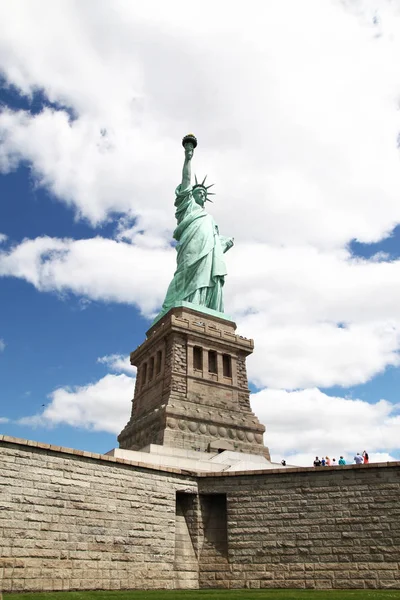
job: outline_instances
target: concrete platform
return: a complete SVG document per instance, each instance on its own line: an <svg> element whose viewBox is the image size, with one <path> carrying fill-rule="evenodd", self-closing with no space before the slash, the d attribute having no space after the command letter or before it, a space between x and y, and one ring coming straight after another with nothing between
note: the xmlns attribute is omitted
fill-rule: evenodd
<svg viewBox="0 0 400 600"><path fill-rule="evenodd" d="M228 450L221 452L204 452L170 447L153 444L151 444L138 451L115 448L106 453L111 456L139 462L151 465L163 466L193 471L204 472L255 471L260 470L282 468L281 463L274 463L268 460L264 456L250 454Z"/></svg>

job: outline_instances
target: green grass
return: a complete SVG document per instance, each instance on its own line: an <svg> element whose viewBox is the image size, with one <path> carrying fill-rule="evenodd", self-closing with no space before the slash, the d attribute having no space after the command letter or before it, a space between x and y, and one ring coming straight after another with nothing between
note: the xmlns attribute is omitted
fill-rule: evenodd
<svg viewBox="0 0 400 600"><path fill-rule="evenodd" d="M46 592L17 594L13 593L3 595L3 600L171 600L175 599L180 600L289 600L400 600L400 590L196 590L192 591L184 590L162 590L140 591L133 590L131 591L99 591L67 592Z"/></svg>

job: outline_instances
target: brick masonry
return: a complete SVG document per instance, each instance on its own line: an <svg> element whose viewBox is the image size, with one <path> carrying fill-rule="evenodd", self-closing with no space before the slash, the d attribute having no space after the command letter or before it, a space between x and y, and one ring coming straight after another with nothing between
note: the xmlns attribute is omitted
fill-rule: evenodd
<svg viewBox="0 0 400 600"><path fill-rule="evenodd" d="M154 468L117 458L0 436L0 576L2 591L24 591L86 589L191 588L400 588L400 463L389 463L316 469L309 468L268 470L264 472L203 475L165 468Z"/></svg>

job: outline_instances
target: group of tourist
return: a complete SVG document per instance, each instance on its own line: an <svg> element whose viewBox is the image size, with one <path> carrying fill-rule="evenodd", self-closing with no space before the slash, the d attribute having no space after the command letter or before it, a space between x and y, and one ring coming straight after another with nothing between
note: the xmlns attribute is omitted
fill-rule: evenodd
<svg viewBox="0 0 400 600"><path fill-rule="evenodd" d="M335 458L331 459L327 456L320 459L317 455L312 466L317 467L333 466L340 465L338 466L346 465L346 460L342 455L337 462ZM369 457L368 453L364 450L362 454L358 453L354 457L354 464L369 464Z"/></svg>
<svg viewBox="0 0 400 600"><path fill-rule="evenodd" d="M331 459L327 456L320 459L318 456L316 456L313 464L315 468L316 467L334 466L339 465L346 465L346 461L343 456L340 456L339 460L337 462L335 458Z"/></svg>

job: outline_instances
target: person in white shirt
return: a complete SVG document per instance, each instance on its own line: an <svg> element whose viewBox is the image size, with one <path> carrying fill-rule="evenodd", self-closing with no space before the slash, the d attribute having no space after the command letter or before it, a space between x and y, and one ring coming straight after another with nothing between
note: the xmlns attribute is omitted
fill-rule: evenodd
<svg viewBox="0 0 400 600"><path fill-rule="evenodd" d="M355 463L358 465L362 464L363 462L363 458L358 452L354 458Z"/></svg>

